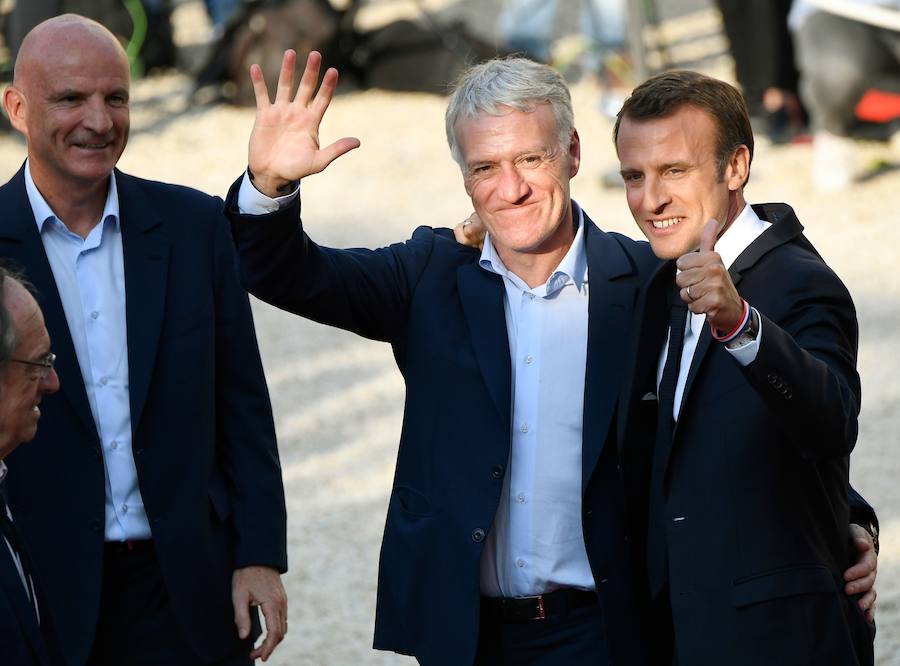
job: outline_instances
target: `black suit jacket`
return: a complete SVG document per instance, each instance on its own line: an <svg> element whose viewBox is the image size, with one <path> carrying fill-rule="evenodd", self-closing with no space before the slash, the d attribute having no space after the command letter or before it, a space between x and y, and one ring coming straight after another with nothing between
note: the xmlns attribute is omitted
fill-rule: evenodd
<svg viewBox="0 0 900 666"><path fill-rule="evenodd" d="M271 411L247 297L238 284L232 244L220 201L191 189L139 179L117 171L125 276L129 386L134 460L160 566L175 617L198 657L211 661L239 649L229 588L234 567L259 564L286 570L286 513ZM61 391L43 398L37 438L8 457L11 506L41 577L68 664L80 664L87 660L97 622L103 561L105 478L99 439L62 306L25 191L22 171L0 189L0 256L15 260L35 285L57 359Z"/></svg>
<svg viewBox="0 0 900 666"><path fill-rule="evenodd" d="M762 333L758 356L749 366L742 367L706 330L699 337L670 451L665 452L664 513L666 522L670 592L679 663L694 666L729 664L839 665L872 664L871 634L854 599L844 596L841 575L855 558L848 535L848 457L856 441L861 385L856 371L857 331L856 312L847 290L807 240L793 211L783 203L754 206L757 216L774 223L744 251L729 270L740 294L762 314ZM621 407L624 445L632 457L626 465L634 496L640 498L648 480L657 402L640 398L655 390L656 367L667 329L666 291L672 288L671 265L658 270L642 300L640 322L631 364L633 371L624 393L631 399Z"/></svg>
<svg viewBox="0 0 900 666"><path fill-rule="evenodd" d="M39 625L34 607L28 597L21 577L5 540L0 534L0 662L5 666L57 666L62 663L57 648L49 616L43 614ZM39 607L43 609L42 597L39 597ZM39 583L35 580L35 587L39 590Z"/></svg>
<svg viewBox="0 0 900 666"><path fill-rule="evenodd" d="M300 315L390 343L406 384L406 403L398 458L381 551L374 647L415 655L423 664L457 666L474 662L479 626L479 561L498 505L510 449L511 375L502 279L478 267L479 252L456 244L450 230L419 227L408 242L376 250L337 250L318 246L297 226L298 206L260 218L237 216L233 188L227 204L246 288L261 299ZM614 428L619 379L624 371L622 350L640 285L655 261L646 245L602 231L585 218L590 291L583 444L583 526L588 555L606 621L611 653L617 664L643 664L645 644L632 581Z"/></svg>

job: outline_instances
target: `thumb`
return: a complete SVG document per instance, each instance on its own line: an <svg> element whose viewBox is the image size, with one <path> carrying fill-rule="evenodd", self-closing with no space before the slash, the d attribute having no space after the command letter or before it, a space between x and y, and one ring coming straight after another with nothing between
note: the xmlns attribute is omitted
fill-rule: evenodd
<svg viewBox="0 0 900 666"><path fill-rule="evenodd" d="M323 171L334 160L350 151L360 147L360 140L354 137L346 137L336 141L325 148L321 149L313 167L316 173Z"/></svg>
<svg viewBox="0 0 900 666"><path fill-rule="evenodd" d="M703 229L700 240L699 250L701 254L712 252L714 251L715 245L717 239L718 223L715 219L710 219Z"/></svg>

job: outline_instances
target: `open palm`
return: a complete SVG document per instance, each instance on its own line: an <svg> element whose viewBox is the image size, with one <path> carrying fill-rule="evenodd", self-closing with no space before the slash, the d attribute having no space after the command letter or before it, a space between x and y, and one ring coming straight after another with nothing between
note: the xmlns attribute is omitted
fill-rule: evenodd
<svg viewBox="0 0 900 666"><path fill-rule="evenodd" d="M274 102L270 101L268 90L260 67L255 64L250 67L250 74L255 93L257 112L249 143L249 167L254 176L254 184L264 193L274 197L278 187L324 170L333 160L360 145L358 138L345 137L321 149L319 143L319 126L333 96L338 78L338 71L330 67L326 72L319 90L315 92L322 56L316 51L310 52L296 95L292 97L292 84L297 55L292 49L285 52L278 81Z"/></svg>

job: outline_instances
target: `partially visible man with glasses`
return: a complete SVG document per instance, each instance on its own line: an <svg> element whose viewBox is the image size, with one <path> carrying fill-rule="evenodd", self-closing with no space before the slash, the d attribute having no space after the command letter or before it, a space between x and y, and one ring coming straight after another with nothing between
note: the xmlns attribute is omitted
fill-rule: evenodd
<svg viewBox="0 0 900 666"><path fill-rule="evenodd" d="M19 533L6 502L6 483L7 469L3 459L19 445L35 437L40 416L39 404L43 395L56 392L60 382L53 366L56 356L50 349L50 340L40 308L21 278L0 266L0 404L0 642L3 664L10 666L47 666L60 663L52 628Z"/></svg>

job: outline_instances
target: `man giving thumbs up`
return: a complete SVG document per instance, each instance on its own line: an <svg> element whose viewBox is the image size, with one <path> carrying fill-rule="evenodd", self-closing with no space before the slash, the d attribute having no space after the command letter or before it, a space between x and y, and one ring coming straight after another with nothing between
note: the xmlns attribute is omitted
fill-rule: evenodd
<svg viewBox="0 0 900 666"><path fill-rule="evenodd" d="M670 637L674 663L695 666L727 664L872 664L872 625L865 617L875 597L856 599L843 595L842 573L855 559L848 503L848 462L856 440L861 388L856 370L857 322L850 294L805 237L793 210L785 204L746 205L743 194L753 154L753 137L742 96L731 85L691 72L668 72L639 85L620 111L614 134L631 213L662 263L646 290L621 407L625 477L634 497L650 496L645 510L632 511L636 521L647 515L645 548L656 635Z"/></svg>

